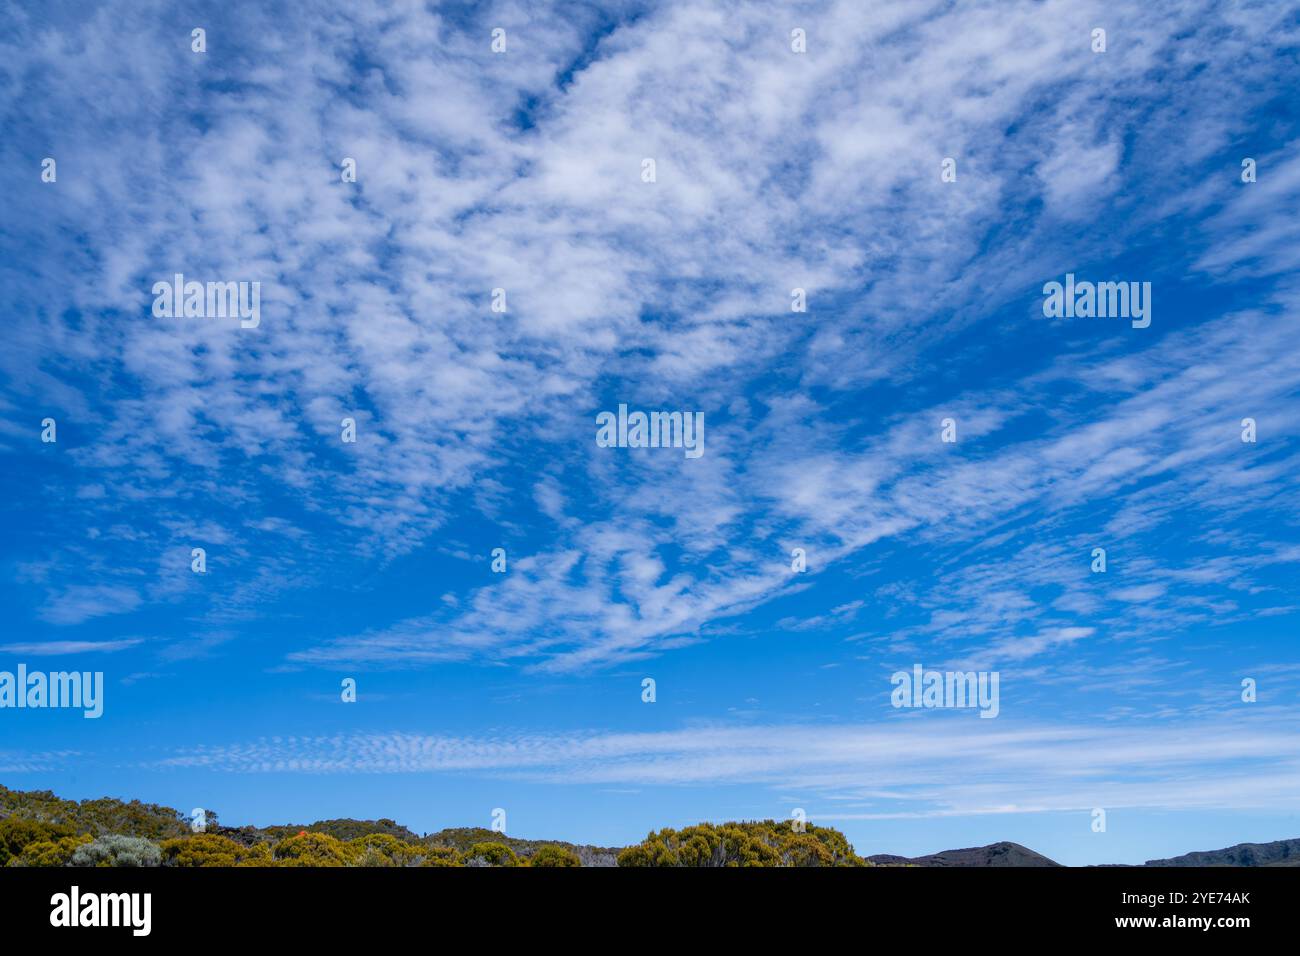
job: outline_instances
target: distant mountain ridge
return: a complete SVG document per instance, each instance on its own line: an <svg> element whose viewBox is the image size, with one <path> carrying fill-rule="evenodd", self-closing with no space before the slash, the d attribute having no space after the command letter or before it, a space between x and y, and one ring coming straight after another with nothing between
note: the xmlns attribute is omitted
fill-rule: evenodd
<svg viewBox="0 0 1300 956"><path fill-rule="evenodd" d="M1021 845L1005 841L980 847L949 850L914 858L910 858L887 854L877 854L866 858L869 862L879 865L935 867L1059 867L1063 865Z"/></svg>
<svg viewBox="0 0 1300 956"><path fill-rule="evenodd" d="M1160 866L1234 866L1259 867L1300 866L1300 838L1264 843L1244 843L1218 850L1190 852L1177 857L1147 861L1144 865L1149 867Z"/></svg>
<svg viewBox="0 0 1300 956"><path fill-rule="evenodd" d="M1021 845L1005 841L980 847L957 849L911 858L888 854L877 854L865 858L873 864L889 866L952 867L1055 867L1063 865ZM1300 867L1300 838L1260 843L1244 843L1218 850L1190 852L1173 858L1149 860L1140 866L1147 867ZM1112 866L1126 864L1106 864Z"/></svg>

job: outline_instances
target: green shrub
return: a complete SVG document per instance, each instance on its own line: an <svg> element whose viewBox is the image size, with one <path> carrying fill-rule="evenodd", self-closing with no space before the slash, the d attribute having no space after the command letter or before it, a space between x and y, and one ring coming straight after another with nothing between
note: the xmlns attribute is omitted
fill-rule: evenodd
<svg viewBox="0 0 1300 956"><path fill-rule="evenodd" d="M468 866L489 866L510 867L519 866L518 858L512 849L504 844L497 842L474 843L463 855L463 862Z"/></svg>
<svg viewBox="0 0 1300 956"><path fill-rule="evenodd" d="M426 867L455 867L464 865L458 852L453 847L426 847L421 849L424 859L420 865Z"/></svg>
<svg viewBox="0 0 1300 956"><path fill-rule="evenodd" d="M355 848L358 853L356 866L400 867L413 865L416 859L424 855L425 851L422 847L414 846L387 833L374 833L348 841L349 845Z"/></svg>
<svg viewBox="0 0 1300 956"><path fill-rule="evenodd" d="M14 867L61 867L69 865L72 857L77 848L92 841L88 833L74 836L66 836L53 841L44 840L28 843L17 856L11 857L7 865Z"/></svg>
<svg viewBox="0 0 1300 956"><path fill-rule="evenodd" d="M562 847L553 845L546 845L537 850L527 861L529 866L538 867L578 867L582 865L578 856L572 852Z"/></svg>
<svg viewBox="0 0 1300 956"><path fill-rule="evenodd" d="M279 866L339 867L354 865L362 854L359 848L322 833L302 833L280 841L275 845L273 855Z"/></svg>
<svg viewBox="0 0 1300 956"><path fill-rule="evenodd" d="M99 837L76 848L70 860L70 866L87 867L150 867L159 866L161 862L161 852L158 846L148 839L113 834Z"/></svg>
<svg viewBox="0 0 1300 956"><path fill-rule="evenodd" d="M642 843L626 848L617 857L617 865L628 867L700 867L865 866L869 864L857 856L841 832L807 824L804 832L795 831L793 821L769 821L719 824L701 824L680 830L666 829L650 834Z"/></svg>
<svg viewBox="0 0 1300 956"><path fill-rule="evenodd" d="M161 844L163 866L192 867L230 867L250 865L271 865L272 860L269 848L265 843L249 848L219 834L202 833L168 840Z"/></svg>
<svg viewBox="0 0 1300 956"><path fill-rule="evenodd" d="M271 846L267 843L261 842L247 848L245 856L235 865L243 867L270 867L276 865Z"/></svg>
<svg viewBox="0 0 1300 956"><path fill-rule="evenodd" d="M0 865L7 865L11 858L18 856L27 845L37 842L54 842L62 838L75 835L75 829L71 826L12 816L0 819Z"/></svg>

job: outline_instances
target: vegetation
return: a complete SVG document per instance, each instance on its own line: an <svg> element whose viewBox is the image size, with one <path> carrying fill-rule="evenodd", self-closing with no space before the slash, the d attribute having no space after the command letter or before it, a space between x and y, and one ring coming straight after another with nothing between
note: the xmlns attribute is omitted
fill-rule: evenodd
<svg viewBox="0 0 1300 956"><path fill-rule="evenodd" d="M86 834L63 837L53 841L43 840L28 843L17 856L11 857L7 865L17 867L58 867L70 865L75 851L83 844L90 843L92 838Z"/></svg>
<svg viewBox="0 0 1300 956"><path fill-rule="evenodd" d="M13 816L8 816L0 820L0 865L6 865L21 853L26 846L39 842L52 842L74 835L76 831L72 826Z"/></svg>
<svg viewBox="0 0 1300 956"><path fill-rule="evenodd" d="M359 855L356 866L401 867L416 865L422 861L426 851L420 847L399 839L387 833L373 833L349 841L349 845L356 848Z"/></svg>
<svg viewBox="0 0 1300 956"><path fill-rule="evenodd" d="M462 857L466 866L494 866L513 867L519 865L519 859L512 849L500 842L486 842L473 845Z"/></svg>
<svg viewBox="0 0 1300 956"><path fill-rule="evenodd" d="M426 849L427 855L420 865L428 867L448 867L463 866L462 855L452 848L448 847L430 847Z"/></svg>
<svg viewBox="0 0 1300 956"><path fill-rule="evenodd" d="M431 849L453 849L461 860L473 859L472 850L477 845L488 843L502 844L513 851L519 861L517 865L556 865L545 862L538 864L532 862L538 853L547 848L561 850L576 857L582 866L614 866L617 850L598 847L576 845L562 842L529 840L512 837L484 828L448 828L419 839L421 844ZM447 865L441 862L424 865Z"/></svg>
<svg viewBox="0 0 1300 956"><path fill-rule="evenodd" d="M190 836L170 839L161 844L162 862L163 866L196 867L268 866L274 863L269 843L259 843L250 848L219 834L198 833Z"/></svg>
<svg viewBox="0 0 1300 956"><path fill-rule="evenodd" d="M94 866L101 867L150 867L159 866L161 862L161 852L159 846L146 838L121 835L100 836L75 848L68 865L80 867Z"/></svg>
<svg viewBox="0 0 1300 956"><path fill-rule="evenodd" d="M642 843L628 847L618 854L617 864L624 867L749 867L867 866L871 864L857 856L842 833L833 829L804 824L800 833L793 821L769 821L696 825L681 830L665 829L649 834Z"/></svg>
<svg viewBox="0 0 1300 956"><path fill-rule="evenodd" d="M360 848L343 842L327 834L305 832L281 841L274 846L273 854L276 861L285 866L341 867L355 864L361 855Z"/></svg>
<svg viewBox="0 0 1300 956"><path fill-rule="evenodd" d="M88 833L93 837L117 834L127 834L155 841L181 836L190 833L189 818L172 808L135 801L126 802L111 798L103 798L79 802L60 799L49 791L21 792L0 786L0 818L32 821L69 827L69 833Z"/></svg>
<svg viewBox="0 0 1300 956"><path fill-rule="evenodd" d="M192 832L188 817L169 807L105 798L78 802L60 799L49 791L23 792L0 787L0 866L318 867L570 867L598 865L647 866L865 866L839 831L810 825L798 833L791 823L774 821L701 825L652 833L641 843L622 850L514 838L485 828L453 828L421 836L389 819L369 820L335 819L300 826L240 827L219 826L216 812L205 810L206 832Z"/></svg>
<svg viewBox="0 0 1300 956"><path fill-rule="evenodd" d="M578 856L571 851L559 846L548 845L540 848L529 858L528 865L535 867L578 867L582 865Z"/></svg>

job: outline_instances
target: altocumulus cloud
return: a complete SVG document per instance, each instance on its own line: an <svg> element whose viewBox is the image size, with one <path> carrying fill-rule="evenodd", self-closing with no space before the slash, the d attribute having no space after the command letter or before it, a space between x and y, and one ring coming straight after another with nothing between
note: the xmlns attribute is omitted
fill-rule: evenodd
<svg viewBox="0 0 1300 956"><path fill-rule="evenodd" d="M830 819L1078 810L1096 806L1171 809L1287 809L1300 797L1300 764L1284 713L1277 712L1256 722L1230 718L1138 729L945 720L940 728L915 719L856 725L700 725L677 731L641 733L530 734L475 738L389 733L264 738L237 745L192 748L142 766L152 769L190 768L255 774L482 774L570 786L587 784L645 786L751 785L783 793L796 791L825 800Z"/></svg>
<svg viewBox="0 0 1300 956"><path fill-rule="evenodd" d="M899 640L940 642L944 653L1023 659L1098 640L1114 655L1169 628L1240 618L1242 596L1269 603L1255 576L1296 560L1267 530L1295 470L1296 452L1278 444L1243 469L1228 405L1271 421L1296 421L1300 371L1292 216L1300 169L1284 148L1260 154L1270 173L1251 193L1208 175L1243 128L1228 88L1273 94L1259 54L1295 40L1295 23L1261 8L1216 16L1208 2L1169 10L1095 3L885 4L865 18L858 3L824 3L809 14L816 55L789 55L784 6L680 2L558 16L556 7L495 4L471 23L416 4L268 17L251 5L234 5L211 22L215 56L192 57L162 4L74 13L53 34L20 9L3 49L19 80L0 91L6 124L47 131L63 172L57 206L36 182L15 187L13 220L32 238L0 283L16 307L5 357L4 441L14 442L36 397L79 423L76 472L93 488L56 517L71 544L28 574L48 596L42 619L63 627L159 604L193 602L211 629L246 620L284 595L431 547L458 514L526 522L543 542L502 581L414 614L377 608L367 628L301 632L275 651L295 666L411 665L482 658L565 672L623 663L682 647L794 588L785 557L796 542L814 554L813 577L848 559L891 579L872 547L923 545L946 570L943 587L895 588ZM1160 305L1150 336L1115 341L1062 331L1040 362L936 390L931 376L977 328L993 348L1049 333L1027 326L1042 281L1078 264L1109 262L1176 211L1198 276L1211 290L1253 279L1240 304L1195 315ZM609 395L654 407L666 391L709 416L709 453L697 462L594 454L590 415ZM161 322L147 318L150 281L177 272L262 282L262 323L253 338L211 322ZM1078 572L1078 555L1099 523L1144 581L1097 594ZM1224 553L1223 538L1154 554L1146 536L1176 522L1207 528L1250 514L1216 577L1193 581L1189 572ZM183 563L159 561L198 535L224 548L223 587L202 591ZM946 414L960 420L966 458L943 457L932 432ZM501 19L518 39L510 56L490 56L480 26ZM1121 43L1100 60L1080 40L1102 16ZM86 560L88 526L118 552L113 567ZM355 416L361 438L353 451L336 441L340 417ZM277 515L289 501L311 524L310 535ZM959 156L958 183L940 183L938 161ZM810 312L791 317L790 289L807 290ZM358 183L340 182L341 157L357 159ZM495 287L508 290L508 312L488 311ZM657 182L639 181L642 158L657 159ZM203 527L173 517L203 503ZM27 163L6 140L6 165Z"/></svg>

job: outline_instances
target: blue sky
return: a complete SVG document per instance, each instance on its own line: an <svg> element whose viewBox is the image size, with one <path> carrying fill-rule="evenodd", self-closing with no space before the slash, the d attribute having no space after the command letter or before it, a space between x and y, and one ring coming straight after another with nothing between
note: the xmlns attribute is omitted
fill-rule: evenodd
<svg viewBox="0 0 1300 956"><path fill-rule="evenodd" d="M1 669L104 671L106 712L0 710L0 783L216 809L227 823L391 816L418 830L489 823L500 806L511 834L623 845L659 826L792 813L844 829L859 851L916 854L1010 838L1067 863L1125 862L1300 834L1297 468L1300 463L1300 184L1297 8L1276 4L972 3L682 4L322 4L270 16L246 4L11 5L0 58L0 157L8 171L0 227ZM890 674L915 666L1000 674L1000 713L892 708ZM595 417L618 407L704 412L706 452L596 447ZM261 282L261 322L153 316L151 286L179 272L197 280ZM1152 320L1043 317L1044 283L1078 279L1151 283ZM806 549L807 572L791 573L791 549ZM340 441L342 418L356 419L357 442ZM193 547L206 549L207 573L191 572Z"/></svg>

